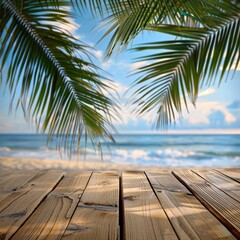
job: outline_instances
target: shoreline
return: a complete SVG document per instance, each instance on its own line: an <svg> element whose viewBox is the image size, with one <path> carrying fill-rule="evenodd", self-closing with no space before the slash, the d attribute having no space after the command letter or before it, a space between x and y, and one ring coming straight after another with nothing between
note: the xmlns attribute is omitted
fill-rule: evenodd
<svg viewBox="0 0 240 240"><path fill-rule="evenodd" d="M71 170L124 170L128 169L131 170L136 169L140 169L140 170L145 168L146 167L132 164L124 164L118 163L120 164L105 162L99 162L68 160L54 159L44 158L39 158L5 157L0 157L0 171L3 170L35 170L33 169L40 170L54 169Z"/></svg>
<svg viewBox="0 0 240 240"><path fill-rule="evenodd" d="M226 168L233 168L232 166L214 167L215 166L210 167L202 166L201 167L197 166L164 166L142 165L128 164L114 163L104 162L78 161L68 160L70 161L55 159L47 159L33 158L11 157L0 157L0 171L5 170L46 170L55 169L64 170L68 170L89 171L87 170L96 171L107 171L111 170L120 171L128 171L126 170L135 171L143 171L147 170L150 171L154 171L162 169L180 169L189 168L193 169Z"/></svg>

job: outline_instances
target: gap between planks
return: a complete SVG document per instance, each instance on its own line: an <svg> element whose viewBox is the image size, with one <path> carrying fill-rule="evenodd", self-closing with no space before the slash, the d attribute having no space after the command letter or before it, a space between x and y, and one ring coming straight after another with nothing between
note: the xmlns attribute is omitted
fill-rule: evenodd
<svg viewBox="0 0 240 240"><path fill-rule="evenodd" d="M72 208L72 212L68 217L71 222L68 222L63 234L65 236L61 239L79 239L80 235L82 239L93 239L92 236L101 237L97 239L108 239L106 234L102 236L97 227L98 220L100 224L113 223L115 231L108 233L115 237L109 239L127 239L150 239L149 236L155 236L151 239L164 239L165 236L168 239L195 239L207 239L202 237L208 232L203 230L201 237L200 234L202 230L201 228L198 229L191 224L191 218L187 218L182 211L182 209L177 206L176 199L188 199L191 203L193 197L189 191L174 177L171 174L171 180L175 179L178 183L172 181L168 181L168 187L166 183L162 185L163 180L154 182L157 178L161 176L162 171L158 171L156 175L151 175L151 173L137 172L123 172L123 175L118 176L117 172L94 172L92 182L91 181L91 177L88 178L87 184L82 193L79 204L76 204L76 211ZM132 215L131 206L133 211L137 210L133 205L133 200L142 203L149 201L149 209L143 208L144 204L140 207L142 211L138 216L136 217L144 219L149 215L152 222L151 230L153 232L148 236L141 238L139 234L145 227L141 228L142 220L140 225L139 232L135 231L135 236L131 234L129 236L129 222L126 221L126 216ZM158 236L156 228L157 224L155 220L159 217L153 217L151 207L151 205L156 203L157 200L159 210L164 212L165 216L170 222L170 230L172 228L172 233ZM37 209L47 200L50 202L50 200L54 202L57 199L64 202L71 200L64 194L60 193L58 188L64 178L53 187L52 186L53 191L43 199L36 210L41 216L41 211ZM103 211L111 212L116 210L118 207L118 213L113 216L109 216L104 220L101 218L95 221L97 224L89 227L83 224L78 225L78 220L79 214L88 219L95 218L99 218L98 213ZM113 192L118 188L118 195L114 194L114 199L118 199L118 203L114 205L112 200L105 202L98 199L103 199L108 195L101 194L102 192L106 192L107 180L109 176L114 178L113 183L108 185L115 185ZM215 236L219 236L224 232L226 239L233 239L230 234L222 230ZM87 208L87 214L77 213L73 222L72 220L75 212L81 209L85 211ZM26 221L25 223L31 223L35 212L32 213ZM20 231L25 232L25 230L20 228L18 235L16 234L13 239L22 239L18 236L21 236ZM129 192L124 190L124 186L128 186L129 190L132 194L132 196L127 196ZM141 192L141 190L150 197L147 201ZM8 180L12 178L14 174L13 172L8 175ZM99 190L98 194L92 194L93 189ZM54 231L49 235L49 239L54 239L52 236ZM210 228L212 228L214 233L214 224L210 224ZM14 181L12 184L16 186L18 182ZM7 175L2 173L2 177L7 177ZM137 196L133 196L135 192L138 192ZM66 184L66 188L68 188L70 184ZM221 224L220 229L225 228ZM90 216L93 210L94 215ZM206 217L210 222L211 218ZM85 191L89 185L89 189L85 192ZM98 232L97 236L94 232L94 231ZM22 180L24 185L26 181ZM152 191L154 196L150 195ZM170 209L174 207L174 211ZM134 218L130 221L134 222ZM46 232L46 228L42 233ZM7 182L0 179L5 183ZM131 186L132 182L134 186ZM174 215L176 214L178 218ZM205 209L210 214L209 212Z"/></svg>
<svg viewBox="0 0 240 240"><path fill-rule="evenodd" d="M190 170L178 170L173 172L174 176L190 190L204 206L218 218L220 222L222 222L234 236L238 239L240 239L240 206L239 202L234 199L212 184L192 171Z"/></svg>
<svg viewBox="0 0 240 240"><path fill-rule="evenodd" d="M191 240L206 239L235 239L229 231L198 201L192 193L173 176L170 172L166 170L154 172L145 172L153 189L161 204L179 239L187 239Z"/></svg>
<svg viewBox="0 0 240 240"><path fill-rule="evenodd" d="M15 181L10 181L9 185L7 185L8 190L8 194L1 200L2 208L0 212L0 227L1 225L0 234L0 238L4 239L8 239L14 235L15 233L29 217L39 206L43 200L48 194L59 182L63 176L63 171L53 170L51 171L41 171L37 172L34 176L29 177L29 181L22 181L22 185L21 185L15 189L11 189L15 185ZM18 174L16 178L18 181Z"/></svg>
<svg viewBox="0 0 240 240"><path fill-rule="evenodd" d="M63 240L70 239L68 240L79 239L83 240L100 239L106 239L117 240L119 232L119 176L115 170L110 172L93 172L89 182L82 196L62 238Z"/></svg>
<svg viewBox="0 0 240 240"><path fill-rule="evenodd" d="M37 209L33 213L27 220L24 224L16 233L11 240L22 240L26 239L30 240L39 239L44 239L49 240L60 239L65 231L80 199L82 194L86 187L91 176L91 172L68 172L54 190L48 194L48 195Z"/></svg>
<svg viewBox="0 0 240 240"><path fill-rule="evenodd" d="M173 228L169 221L149 183L146 175L142 172L128 171L130 172L123 172L122 175L123 195L124 209L124 236L126 240L130 239L133 240L145 240L149 239L153 240L172 239L178 239Z"/></svg>

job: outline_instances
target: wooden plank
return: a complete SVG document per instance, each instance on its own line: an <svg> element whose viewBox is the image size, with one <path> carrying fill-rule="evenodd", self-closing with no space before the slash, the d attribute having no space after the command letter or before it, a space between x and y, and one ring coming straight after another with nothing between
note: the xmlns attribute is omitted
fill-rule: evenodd
<svg viewBox="0 0 240 240"><path fill-rule="evenodd" d="M193 171L214 185L236 200L239 202L240 202L240 186L237 182L226 176L214 171L206 170L202 169L204 170Z"/></svg>
<svg viewBox="0 0 240 240"><path fill-rule="evenodd" d="M175 177L166 170L162 170L157 172L151 172L147 173L150 182L155 192L175 231L180 240L181 239L197 240L202 239L202 240L209 239L235 239L235 237L196 199Z"/></svg>
<svg viewBox="0 0 240 240"><path fill-rule="evenodd" d="M119 223L118 224L119 208L119 175L115 172L94 172L85 190L78 206L62 239L68 239L72 240L76 239L87 240L97 239L100 240L109 239L114 240L118 239Z"/></svg>
<svg viewBox="0 0 240 240"><path fill-rule="evenodd" d="M178 239L168 219L156 197L144 173L142 172L124 172L122 176L124 208L124 225L125 239L128 240L145 240L152 239L150 240L161 239Z"/></svg>
<svg viewBox="0 0 240 240"><path fill-rule="evenodd" d="M24 222L32 213L47 194L52 190L62 177L64 173L61 171L53 170L51 171L43 171L39 172L36 176L23 185L13 193L11 194L15 196L11 199L11 195L4 199L3 204L7 204L4 201L8 201L8 205L0 212L0 239L9 239L19 228Z"/></svg>
<svg viewBox="0 0 240 240"><path fill-rule="evenodd" d="M20 240L29 239L27 240L42 239L46 239L52 240L61 238L72 216L82 194L86 186L91 175L91 172L70 172L64 177L58 185L47 197L36 210L28 219L24 224L17 232L12 239Z"/></svg>
<svg viewBox="0 0 240 240"><path fill-rule="evenodd" d="M6 171L5 174L1 174L0 183L0 212L7 206L10 204L8 203L13 201L19 197L19 190L21 190L24 184L25 184L33 178L39 171L12 171Z"/></svg>
<svg viewBox="0 0 240 240"><path fill-rule="evenodd" d="M173 172L176 177L187 186L196 197L200 200L202 204L216 216L229 230L235 237L240 238L240 204L234 199L229 196L219 189L202 178L193 172L189 170L178 170Z"/></svg>
<svg viewBox="0 0 240 240"><path fill-rule="evenodd" d="M11 188L16 188L21 186L26 180L27 178L27 181L31 179L33 177L38 173L41 171L39 170L27 170L25 171L7 171L1 172L0 170L0 191L11 190ZM18 182L19 180L19 184ZM2 195L2 192L1 193Z"/></svg>
<svg viewBox="0 0 240 240"><path fill-rule="evenodd" d="M0 183L1 185L1 181L4 180L5 182L5 178L17 173L19 173L15 170L16 171L12 170L0 170Z"/></svg>
<svg viewBox="0 0 240 240"><path fill-rule="evenodd" d="M227 168L225 169L218 169L214 170L217 171L225 175L226 175L236 181L240 183L240 168Z"/></svg>

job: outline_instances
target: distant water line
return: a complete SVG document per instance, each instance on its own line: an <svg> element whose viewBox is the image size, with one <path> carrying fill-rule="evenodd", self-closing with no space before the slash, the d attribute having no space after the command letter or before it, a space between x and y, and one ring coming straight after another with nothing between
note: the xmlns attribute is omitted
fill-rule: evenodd
<svg viewBox="0 0 240 240"><path fill-rule="evenodd" d="M181 135L140 134L136 135L132 134L115 135L116 144L108 143L102 143L104 162L124 163L145 165L193 166L240 166L240 135ZM57 159L61 158L59 153L56 149L56 139L54 138L50 141L49 145L46 145L47 139L47 135L23 134L0 134L0 157L10 157L43 158ZM94 150L89 142L86 151L86 161L99 161L99 156ZM74 150L72 158L77 159L78 148ZM67 156L63 154L62 159L67 161ZM85 157L80 155L80 159Z"/></svg>

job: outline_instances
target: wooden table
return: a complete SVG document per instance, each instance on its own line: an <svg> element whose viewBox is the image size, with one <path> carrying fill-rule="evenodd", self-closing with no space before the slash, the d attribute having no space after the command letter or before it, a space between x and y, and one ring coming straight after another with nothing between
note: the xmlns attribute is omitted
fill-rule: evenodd
<svg viewBox="0 0 240 240"><path fill-rule="evenodd" d="M240 239L240 168L236 169L205 169L201 170L181 169L174 170L164 169L155 172L133 171L120 172L116 171L80 172L54 170L14 171L0 171L0 239L52 239L86 239L97 240L106 239L110 240L121 239L131 240L180 239Z"/></svg>

